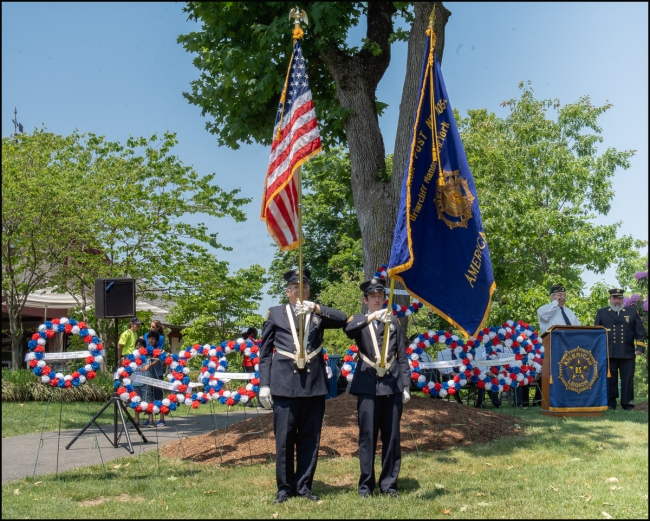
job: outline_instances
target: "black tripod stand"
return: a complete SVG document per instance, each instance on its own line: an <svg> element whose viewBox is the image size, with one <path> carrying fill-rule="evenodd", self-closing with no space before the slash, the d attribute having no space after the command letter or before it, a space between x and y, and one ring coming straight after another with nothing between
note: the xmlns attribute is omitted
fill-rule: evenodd
<svg viewBox="0 0 650 521"><path fill-rule="evenodd" d="M116 449L123 432L127 441L129 452L133 455L134 451L127 427L127 421L133 425L144 443L148 442L138 424L135 423L128 410L115 391L112 395L100 410L65 447L66 450L70 448L85 431L94 423L95 425ZM114 408L113 420L113 441L96 421L111 404ZM115 317L115 359L114 372L116 371L117 365L118 324L118 319ZM122 429L118 436L118 412Z"/></svg>

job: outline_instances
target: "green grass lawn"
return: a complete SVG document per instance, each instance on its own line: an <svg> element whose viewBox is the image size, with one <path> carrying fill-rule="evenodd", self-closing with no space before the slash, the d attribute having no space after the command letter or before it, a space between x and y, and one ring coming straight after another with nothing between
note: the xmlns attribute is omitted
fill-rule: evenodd
<svg viewBox="0 0 650 521"><path fill-rule="evenodd" d="M48 402L39 402L29 401L24 403L10 402L2 402L2 438L38 432L40 433L47 410L47 414L44 431L58 431L60 419L61 430L72 429L79 429L84 425L101 409L105 402L64 402L62 408L60 402L51 402L48 407ZM113 409L111 405L98 419L100 425L110 425L113 421ZM226 412L227 406L213 402L214 412ZM199 413L210 414L210 408L207 404L195 411ZM232 409L236 411L243 410L242 406L238 405ZM133 411L129 408L129 412L133 415Z"/></svg>
<svg viewBox="0 0 650 521"><path fill-rule="evenodd" d="M316 473L313 490L322 500L317 504L296 497L279 507L271 504L275 491L275 465L220 467L161 458L159 466L155 452L115 460L106 464L106 472L98 465L61 474L38 477L35 485L28 478L2 486L2 514L3 518L291 518L508 518L648 518L648 414L641 412L607 412L603 418L569 419L542 416L536 408L520 413L525 435L443 451L403 457L398 486L402 497L396 499L377 497L361 500L356 493L358 459L320 459Z"/></svg>

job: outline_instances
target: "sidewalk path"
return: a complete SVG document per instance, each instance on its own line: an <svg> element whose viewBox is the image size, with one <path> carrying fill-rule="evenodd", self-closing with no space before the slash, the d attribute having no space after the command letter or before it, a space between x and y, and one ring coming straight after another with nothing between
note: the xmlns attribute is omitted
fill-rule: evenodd
<svg viewBox="0 0 650 521"><path fill-rule="evenodd" d="M36 475L57 473L57 453L58 455L58 472L91 465L104 463L118 458L130 456L126 438L123 432L118 442L118 448L114 448L111 442L94 426L87 430L67 451L65 447L81 429L61 431L60 440L58 431L43 433L43 444L39 450L40 433L2 438L2 483L32 476L36 464ZM248 409L244 412L240 407L237 412L219 413L213 416L209 414L191 414L187 416L167 417L167 426L160 428L144 428L143 433L149 442L144 443L134 428L128 428L134 451L133 457L137 457L139 453L157 449L161 445L177 439L210 432L214 429L214 421L218 428L261 415L271 413L263 409ZM113 425L101 426L112 441L113 438ZM122 427L118 423L118 434ZM99 446L99 451L95 443L95 438Z"/></svg>

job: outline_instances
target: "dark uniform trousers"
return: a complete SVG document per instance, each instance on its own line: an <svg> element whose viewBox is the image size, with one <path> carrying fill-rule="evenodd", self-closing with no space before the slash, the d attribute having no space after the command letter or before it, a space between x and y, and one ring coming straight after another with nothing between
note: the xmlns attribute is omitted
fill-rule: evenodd
<svg viewBox="0 0 650 521"><path fill-rule="evenodd" d="M328 379L325 360L322 351L308 361L304 369L298 369L293 359L278 353L278 349L292 354L296 352L286 306L270 307L263 329L259 361L260 386L269 385L273 402L274 430L276 441L276 477L279 495L310 495L316 466L325 406L325 397L328 391ZM347 316L340 311L320 305L321 314L312 314L305 328L308 339L306 355L315 351L323 344L324 330L343 327ZM289 308L294 327L298 328L299 320L293 309ZM296 469L294 473L294 448L297 455Z"/></svg>
<svg viewBox="0 0 650 521"><path fill-rule="evenodd" d="M379 379L376 369L360 358L350 387L350 393L357 396L360 473L358 488L358 494L372 494L376 485L374 462L379 430L382 442L381 471L378 484L381 492L397 492L397 480L401 465L400 424L403 407L403 391L410 386L410 373L403 334L397 318L393 316L390 327L391 332L387 352L387 360L393 360L385 375ZM367 325L367 315L352 315L344 327L344 331L356 344L367 359L376 362L370 328L374 328L379 350L383 344L385 325L376 327L372 324Z"/></svg>
<svg viewBox="0 0 650 521"><path fill-rule="evenodd" d="M641 318L635 307L625 307L618 312L613 311L610 307L605 307L598 310L594 323L597 326L605 326L608 330L608 343L610 376L607 381L608 397L608 405L611 409L617 406L619 373L621 386L621 405L623 409L630 410L634 408L634 389L635 351L644 351L643 341L645 332Z"/></svg>
<svg viewBox="0 0 650 521"><path fill-rule="evenodd" d="M501 403L499 398L499 394L497 392L489 391L489 395L492 403L496 408L500 407ZM486 392L484 388L482 390L480 387L477 391L477 397L476 406L480 406L484 401L485 393Z"/></svg>
<svg viewBox="0 0 650 521"><path fill-rule="evenodd" d="M634 409L633 401L634 395L633 384L636 358L610 358L609 361L610 376L607 380L608 406L615 408L617 404L617 398L619 398L618 387L619 374L620 372L621 402L622 409Z"/></svg>
<svg viewBox="0 0 650 521"><path fill-rule="evenodd" d="M276 480L278 487L278 494L285 494L290 496L311 494L314 475L316 470L322 425L325 409L325 395L309 397L293 398L277 396L273 396L274 433L276 441ZM296 468L294 473L294 446L296 450Z"/></svg>
<svg viewBox="0 0 650 521"><path fill-rule="evenodd" d="M358 396L357 407L358 415L360 475L358 490L359 494L372 493L376 484L374 461L378 438L378 432L381 431L382 450L381 459L381 472L379 478L379 487L381 492L397 491L397 480L401 465L400 423L403 407L403 398L401 393L386 395L375 395L363 394Z"/></svg>

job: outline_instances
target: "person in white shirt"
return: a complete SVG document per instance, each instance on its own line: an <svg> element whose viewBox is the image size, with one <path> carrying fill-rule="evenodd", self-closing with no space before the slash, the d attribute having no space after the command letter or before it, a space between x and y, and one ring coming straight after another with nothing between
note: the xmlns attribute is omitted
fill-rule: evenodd
<svg viewBox="0 0 650 521"><path fill-rule="evenodd" d="M437 361L448 361L455 360L458 358L453 351L448 347L437 353ZM454 377L456 373L453 368L439 368L438 370L442 377L442 381L445 382ZM458 392L454 393L455 398L458 403L462 403L461 399Z"/></svg>
<svg viewBox="0 0 650 521"><path fill-rule="evenodd" d="M561 284L556 284L551 287L550 296L551 302L538 308L537 312L540 326L539 333L541 335L553 325L580 325L580 322L572 310L565 305L566 299L566 292L565 287Z"/></svg>

